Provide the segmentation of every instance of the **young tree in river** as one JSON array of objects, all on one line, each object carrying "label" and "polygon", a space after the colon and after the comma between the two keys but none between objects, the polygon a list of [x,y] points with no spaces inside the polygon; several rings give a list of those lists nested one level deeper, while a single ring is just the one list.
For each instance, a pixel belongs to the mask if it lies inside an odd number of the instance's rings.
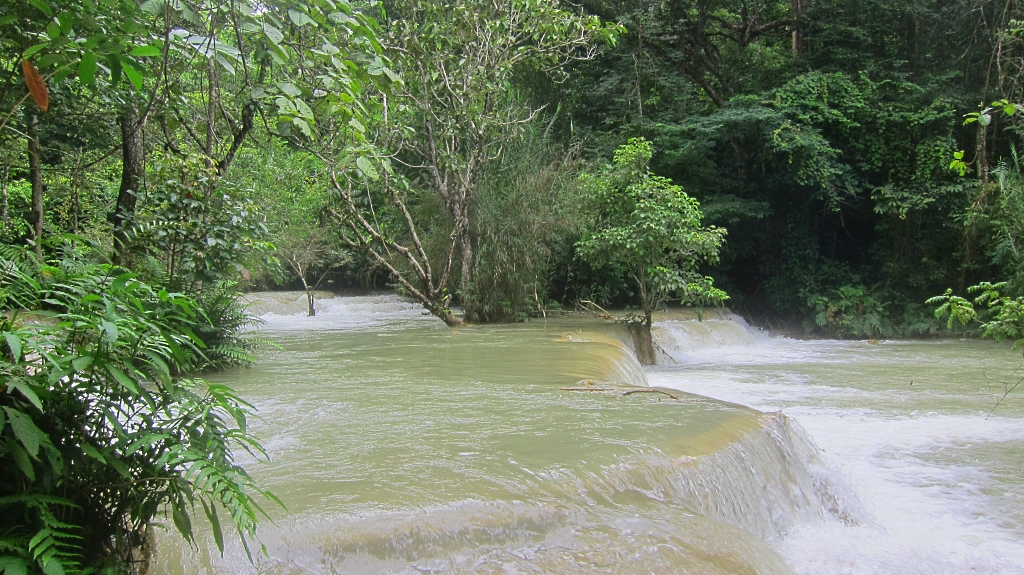
[{"label": "young tree in river", "polygon": [[347,254],[338,248],[336,239],[323,228],[316,227],[308,230],[288,229],[276,244],[278,256],[285,264],[300,280],[306,293],[308,306],[307,316],[316,316],[315,293],[333,270],[348,261]]},{"label": "young tree in river", "polygon": [[610,267],[631,278],[639,290],[642,317],[627,319],[639,360],[646,365],[653,365],[656,361],[651,335],[652,313],[674,293],[684,305],[719,304],[729,297],[723,291],[712,286],[712,278],[698,273],[697,268],[703,262],[716,263],[726,230],[714,227],[702,227],[700,204],[668,179],[651,174],[648,168],[653,150],[652,143],[635,137],[615,151],[613,163],[597,175],[584,174],[581,184],[595,214],[592,230],[576,244],[580,256],[596,267]]}]

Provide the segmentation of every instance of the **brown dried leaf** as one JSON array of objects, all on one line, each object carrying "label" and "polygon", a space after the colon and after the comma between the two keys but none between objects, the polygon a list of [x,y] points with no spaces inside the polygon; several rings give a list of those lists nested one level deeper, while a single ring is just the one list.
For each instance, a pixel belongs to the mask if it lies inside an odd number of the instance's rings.
[{"label": "brown dried leaf", "polygon": [[40,109],[44,112],[48,111],[49,99],[47,88],[43,78],[31,62],[26,59],[21,64],[27,87],[33,99]]}]

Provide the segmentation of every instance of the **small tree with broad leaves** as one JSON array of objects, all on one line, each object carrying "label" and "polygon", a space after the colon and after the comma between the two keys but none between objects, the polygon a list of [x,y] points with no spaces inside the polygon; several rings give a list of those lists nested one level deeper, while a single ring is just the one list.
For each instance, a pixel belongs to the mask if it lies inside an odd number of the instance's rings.
[{"label": "small tree with broad leaves", "polygon": [[670,180],[650,173],[649,166],[653,151],[652,143],[642,138],[633,138],[615,151],[613,163],[597,173],[584,174],[581,179],[583,194],[593,214],[591,228],[576,245],[579,255],[596,268],[609,268],[632,279],[639,290],[642,317],[627,318],[641,364],[655,364],[655,358],[651,336],[652,313],[674,294],[685,305],[719,305],[729,296],[712,285],[713,279],[697,272],[701,262],[716,263],[726,229],[702,226],[700,204]]}]

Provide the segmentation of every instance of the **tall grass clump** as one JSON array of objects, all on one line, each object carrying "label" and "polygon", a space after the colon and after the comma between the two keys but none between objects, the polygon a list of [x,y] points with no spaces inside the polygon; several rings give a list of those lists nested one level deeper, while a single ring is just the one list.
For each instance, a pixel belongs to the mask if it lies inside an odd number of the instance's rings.
[{"label": "tall grass clump", "polygon": [[579,233],[579,199],[574,184],[579,165],[577,150],[558,142],[551,133],[552,119],[545,122],[537,120],[525,127],[522,137],[506,148],[501,157],[484,175],[479,183],[474,234],[476,254],[475,284],[472,291],[479,321],[488,322],[518,321],[559,307],[551,298],[553,268],[560,259],[557,246],[571,244]]}]

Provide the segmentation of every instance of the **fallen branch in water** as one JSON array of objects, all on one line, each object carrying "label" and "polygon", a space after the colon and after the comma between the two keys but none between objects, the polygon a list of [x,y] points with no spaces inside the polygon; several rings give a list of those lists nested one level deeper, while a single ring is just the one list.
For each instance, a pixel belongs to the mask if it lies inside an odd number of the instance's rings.
[{"label": "fallen branch in water", "polygon": [[657,393],[666,395],[677,401],[682,401],[680,397],[658,389],[650,388],[610,388],[586,386],[588,387],[564,387],[559,389],[565,391],[610,392],[620,392],[622,396],[625,396],[637,393]]},{"label": "fallen branch in water", "polygon": [[[580,300],[581,307],[594,314],[605,319],[609,320],[613,319],[612,315],[606,310],[600,306],[593,302],[589,300]],[[597,313],[593,308],[600,310],[604,314]],[[592,307],[588,308],[581,304],[586,304]]]}]

